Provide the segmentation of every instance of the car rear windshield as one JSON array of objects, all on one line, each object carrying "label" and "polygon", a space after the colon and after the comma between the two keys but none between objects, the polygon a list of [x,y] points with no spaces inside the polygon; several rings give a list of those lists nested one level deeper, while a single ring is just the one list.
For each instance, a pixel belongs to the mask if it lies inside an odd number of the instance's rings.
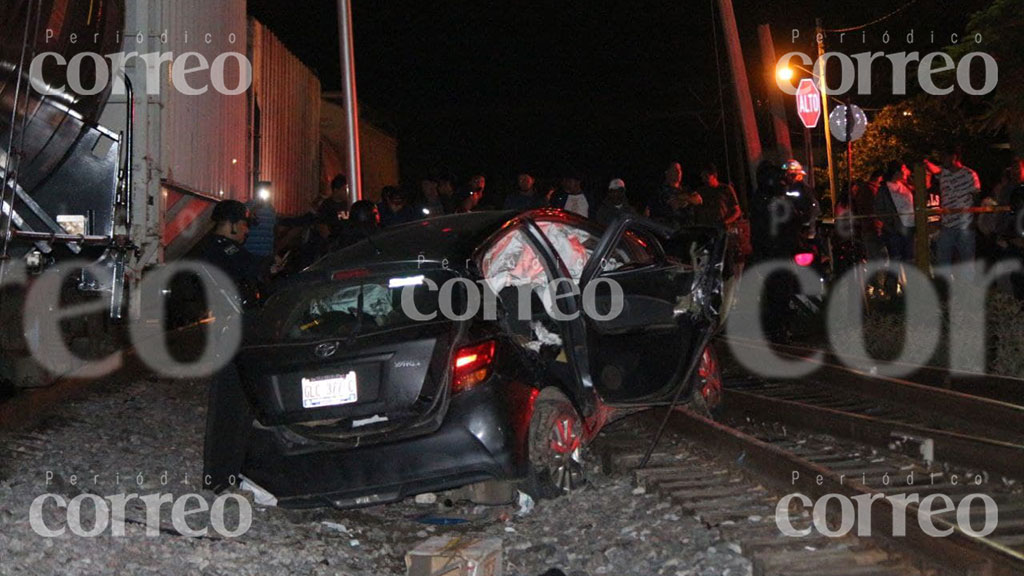
[{"label": "car rear windshield", "polygon": [[[296,296],[294,305],[282,332],[283,339],[291,341],[307,340],[368,334],[429,321],[443,321],[440,295],[449,296],[454,312],[461,313],[465,297],[460,283],[452,290],[440,290],[445,282],[455,277],[451,273],[442,271],[427,272],[356,278],[322,283],[303,288]],[[410,293],[403,301],[404,290]]]}]

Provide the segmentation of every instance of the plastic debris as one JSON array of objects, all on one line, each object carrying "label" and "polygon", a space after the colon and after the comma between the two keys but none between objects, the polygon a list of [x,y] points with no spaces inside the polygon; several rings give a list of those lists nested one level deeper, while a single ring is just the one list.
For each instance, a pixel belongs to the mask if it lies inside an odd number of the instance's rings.
[{"label": "plastic debris", "polygon": [[350,530],[344,525],[329,521],[324,521],[320,523],[326,528],[341,533],[348,534]]},{"label": "plastic debris", "polygon": [[242,480],[239,486],[239,490],[247,491],[253,494],[254,502],[259,506],[276,507],[278,503],[277,498],[272,494],[260,486],[241,475]]},{"label": "plastic debris", "polygon": [[518,516],[525,516],[531,513],[535,507],[535,503],[532,497],[521,491],[519,491],[518,502],[519,509],[516,514]]},{"label": "plastic debris", "polygon": [[437,503],[437,498],[436,494],[432,493],[417,494],[414,499],[415,503],[419,505],[431,505]]},{"label": "plastic debris", "polygon": [[462,524],[468,522],[468,520],[464,518],[454,517],[432,516],[423,516],[416,519],[417,522],[424,524],[445,526]]}]

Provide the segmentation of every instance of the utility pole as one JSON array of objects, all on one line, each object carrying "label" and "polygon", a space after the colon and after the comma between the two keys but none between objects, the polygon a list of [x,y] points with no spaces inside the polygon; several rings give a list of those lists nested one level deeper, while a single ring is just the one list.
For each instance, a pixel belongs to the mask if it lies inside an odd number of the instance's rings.
[{"label": "utility pole", "polygon": [[362,182],[359,139],[359,124],[356,88],[355,63],[352,24],[351,0],[337,0],[341,71],[347,128],[347,151],[350,206],[362,198]]},{"label": "utility pole", "polygon": [[852,103],[848,101],[845,108],[846,114],[846,122],[847,156],[848,186],[847,190],[852,202],[853,186],[853,168],[852,164],[853,160],[853,138],[854,118],[853,107]]},{"label": "utility pole", "polygon": [[926,167],[921,163],[914,165],[913,178],[914,185],[915,243],[915,264],[924,274],[929,275],[931,271],[930,264],[930,250],[928,230],[928,212],[927,205],[928,199]]},{"label": "utility pole", "polygon": [[792,147],[788,122],[780,91],[774,89],[776,81],[775,76],[777,63],[771,31],[769,24],[761,24],[758,28],[763,63],[767,76],[768,97],[773,123],[773,131],[775,136],[776,146],[779,153],[784,159],[792,158]]},{"label": "utility pole", "polygon": [[834,214],[836,199],[836,192],[835,171],[832,150],[831,132],[829,124],[829,113],[827,91],[827,84],[825,75],[824,48],[824,36],[822,27],[821,18],[816,18],[816,39],[818,50],[818,68],[817,73],[822,101],[822,112],[824,116],[824,125],[828,166],[830,197]]},{"label": "utility pole", "polygon": [[742,132],[748,167],[747,176],[750,182],[756,182],[756,168],[762,157],[762,150],[751,98],[748,80],[732,4],[732,0],[718,0],[724,38],[729,59],[733,80],[734,93],[738,108],[738,119],[742,128]]},{"label": "utility pole", "polygon": [[[815,190],[816,184],[814,170],[814,162],[812,136],[811,130],[805,126],[804,131],[804,138],[805,156],[808,167],[808,171],[807,178],[809,186],[812,191]],[[827,124],[827,119],[824,120]]]}]

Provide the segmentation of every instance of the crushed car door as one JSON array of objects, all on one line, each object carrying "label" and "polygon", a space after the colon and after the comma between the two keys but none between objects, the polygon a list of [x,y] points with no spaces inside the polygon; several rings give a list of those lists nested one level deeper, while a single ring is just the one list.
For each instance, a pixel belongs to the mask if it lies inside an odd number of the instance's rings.
[{"label": "crushed car door", "polygon": [[649,405],[668,401],[691,382],[690,374],[717,325],[721,298],[722,265],[725,251],[725,235],[712,229],[688,228],[676,231],[639,217],[626,216],[614,221],[603,236],[581,275],[581,290],[586,328],[586,350],[594,385],[604,402],[615,405]]},{"label": "crushed car door", "polygon": [[582,380],[588,373],[585,366],[571,360],[575,357],[571,352],[576,341],[583,342],[585,330],[581,323],[557,318],[550,313],[556,294],[571,296],[571,291],[560,281],[565,279],[564,273],[559,270],[557,256],[549,250],[539,229],[529,222],[504,231],[475,256],[488,289],[495,294],[502,311],[500,322],[506,329],[511,340],[532,353],[545,380],[559,386],[576,404],[585,415],[594,409],[589,382]]}]

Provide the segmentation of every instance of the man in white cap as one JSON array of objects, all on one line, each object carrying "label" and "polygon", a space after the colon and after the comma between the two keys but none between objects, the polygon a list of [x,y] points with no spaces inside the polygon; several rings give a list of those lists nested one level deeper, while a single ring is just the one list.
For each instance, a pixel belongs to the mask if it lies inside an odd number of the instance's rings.
[{"label": "man in white cap", "polygon": [[609,183],[608,191],[597,213],[596,220],[600,223],[606,225],[610,224],[615,218],[621,214],[637,214],[636,210],[631,206],[627,199],[625,182],[622,179],[616,178]]}]

